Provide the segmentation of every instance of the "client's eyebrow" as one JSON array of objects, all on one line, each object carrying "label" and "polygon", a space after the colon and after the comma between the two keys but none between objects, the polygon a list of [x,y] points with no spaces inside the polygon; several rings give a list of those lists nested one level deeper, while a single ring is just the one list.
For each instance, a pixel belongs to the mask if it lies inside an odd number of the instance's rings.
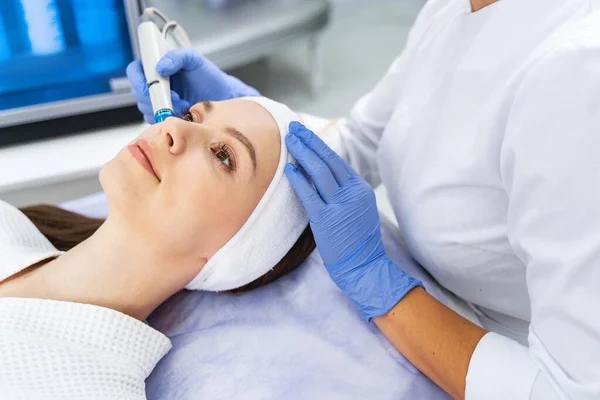
[{"label": "client's eyebrow", "polygon": [[213,103],[210,101],[203,101],[202,104],[206,113],[208,114],[212,111],[213,107]]},{"label": "client's eyebrow", "polygon": [[252,160],[253,166],[254,171],[256,171],[257,164],[256,157],[256,152],[254,146],[246,136],[236,129],[232,127],[225,127],[224,131],[236,139],[245,146]]}]

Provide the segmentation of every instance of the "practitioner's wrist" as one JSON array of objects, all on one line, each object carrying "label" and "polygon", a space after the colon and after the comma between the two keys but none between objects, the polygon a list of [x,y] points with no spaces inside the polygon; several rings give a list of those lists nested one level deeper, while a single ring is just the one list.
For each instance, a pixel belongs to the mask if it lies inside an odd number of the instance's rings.
[{"label": "practitioner's wrist", "polygon": [[369,321],[373,318],[378,317],[387,313],[407,295],[411,290],[417,287],[423,287],[423,283],[405,273],[398,265],[386,257],[381,257],[376,260],[360,268],[359,278],[354,286],[355,290],[348,294],[357,306],[364,320]]}]

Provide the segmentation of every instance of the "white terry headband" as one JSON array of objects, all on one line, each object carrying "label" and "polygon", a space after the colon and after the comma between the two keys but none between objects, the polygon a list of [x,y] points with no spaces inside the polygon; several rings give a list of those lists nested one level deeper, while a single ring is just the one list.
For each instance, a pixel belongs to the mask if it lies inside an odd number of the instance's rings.
[{"label": "white terry headband", "polygon": [[278,167],[270,184],[254,211],[238,232],[210,258],[202,270],[185,288],[192,290],[221,291],[231,290],[245,285],[264,275],[278,263],[290,250],[308,225],[308,217],[300,201],[293,190],[284,172],[284,168],[287,162],[295,162],[287,150],[285,139],[290,123],[298,120],[298,115],[284,105],[263,97],[245,97],[244,100],[252,101],[260,105],[272,115],[279,129],[281,146]]}]

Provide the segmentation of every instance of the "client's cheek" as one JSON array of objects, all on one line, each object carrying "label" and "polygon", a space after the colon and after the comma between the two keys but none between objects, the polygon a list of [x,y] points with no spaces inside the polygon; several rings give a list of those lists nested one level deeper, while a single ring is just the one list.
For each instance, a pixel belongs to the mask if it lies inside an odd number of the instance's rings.
[{"label": "client's cheek", "polygon": [[224,202],[219,205],[214,206],[211,213],[206,215],[206,231],[204,235],[206,239],[206,248],[213,254],[234,237],[237,232],[241,229],[251,212],[244,209],[247,208],[233,202]]}]

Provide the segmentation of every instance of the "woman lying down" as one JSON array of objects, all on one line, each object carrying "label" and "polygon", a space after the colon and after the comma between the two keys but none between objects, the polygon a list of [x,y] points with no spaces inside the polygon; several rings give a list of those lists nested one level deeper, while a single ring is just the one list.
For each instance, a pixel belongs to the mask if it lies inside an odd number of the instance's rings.
[{"label": "woman lying down", "polygon": [[102,169],[100,179],[111,211],[106,221],[92,220],[49,207],[34,207],[20,211],[0,201],[0,391],[2,399],[98,399],[145,398],[145,380],[158,362],[171,348],[170,340],[143,322],[163,302],[183,288],[214,291],[247,290],[275,279],[296,267],[315,248],[307,217],[284,175],[284,166],[290,160],[283,139],[289,124],[297,116],[285,106],[264,98],[249,98],[196,104],[183,119],[172,118],[150,127]]}]

